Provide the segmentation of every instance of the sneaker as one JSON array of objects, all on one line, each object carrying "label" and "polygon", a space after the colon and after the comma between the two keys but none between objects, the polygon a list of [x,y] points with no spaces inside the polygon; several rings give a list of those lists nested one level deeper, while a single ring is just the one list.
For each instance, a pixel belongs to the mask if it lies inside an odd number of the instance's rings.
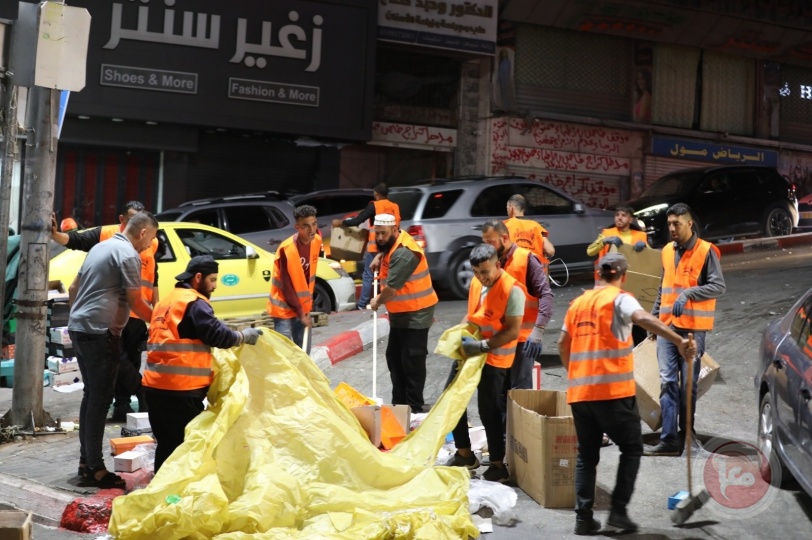
[{"label": "sneaker", "polygon": [[589,535],[598,532],[601,528],[601,522],[595,518],[591,518],[586,520],[576,519],[576,523],[574,531],[574,535]]},{"label": "sneaker", "polygon": [[468,456],[462,456],[459,452],[455,452],[455,453],[445,464],[445,466],[458,467],[464,467],[470,470],[473,470],[479,468],[480,464],[475,454],[472,453]]},{"label": "sneaker", "polygon": [[508,481],[510,477],[509,473],[506,467],[499,467],[492,464],[486,470],[483,474],[483,479],[489,481],[493,482],[504,483]]},{"label": "sneaker", "polygon": [[648,456],[678,456],[682,453],[678,445],[671,443],[665,443],[661,441],[661,442],[654,447],[649,449],[644,449],[643,455]]},{"label": "sneaker", "polygon": [[634,532],[638,530],[638,525],[630,519],[626,513],[616,510],[611,510],[607,521],[607,525],[619,529],[624,532]]},{"label": "sneaker", "polygon": [[112,415],[108,421],[117,422],[126,422],[126,414],[134,412],[132,408],[128,404],[122,407],[115,406]]}]

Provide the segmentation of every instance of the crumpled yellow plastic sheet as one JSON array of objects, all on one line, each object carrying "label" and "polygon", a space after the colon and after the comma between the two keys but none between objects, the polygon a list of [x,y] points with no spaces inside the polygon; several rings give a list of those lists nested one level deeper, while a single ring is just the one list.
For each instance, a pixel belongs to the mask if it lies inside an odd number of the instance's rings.
[{"label": "crumpled yellow plastic sheet", "polygon": [[[374,448],[352,412],[336,398],[326,377],[307,355],[281,335],[266,329],[257,345],[215,352],[216,376],[208,394],[209,407],[187,426],[184,443],[173,453],[147,487],[114,500],[109,532],[118,539],[290,539],[465,538],[479,536],[468,511],[469,472],[462,468],[433,466],[445,437],[457,423],[478,384],[485,355],[467,360],[454,383],[444,392],[420,427],[388,453]],[[435,352],[459,359],[458,347],[465,326],[461,325],[444,332]],[[180,496],[178,503],[166,502],[169,495]]]}]

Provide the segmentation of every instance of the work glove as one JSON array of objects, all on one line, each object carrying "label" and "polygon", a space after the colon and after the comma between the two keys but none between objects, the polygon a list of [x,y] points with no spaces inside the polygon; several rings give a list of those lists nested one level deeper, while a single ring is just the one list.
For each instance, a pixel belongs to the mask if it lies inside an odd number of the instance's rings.
[{"label": "work glove", "polygon": [[603,241],[604,245],[609,244],[611,244],[618,248],[622,245],[622,241],[619,237],[615,236],[608,236],[603,239]]},{"label": "work glove", "polygon": [[462,337],[462,350],[466,357],[471,357],[480,355],[487,350],[487,346],[484,340],[476,340],[470,337]]},{"label": "work glove", "polygon": [[534,360],[542,354],[542,340],[544,332],[544,327],[539,326],[535,326],[524,346],[523,353],[524,357],[529,359]]},{"label": "work glove", "polygon": [[682,292],[674,303],[672,307],[672,316],[676,317],[680,317],[683,313],[684,308],[687,301],[687,297]]},{"label": "work glove", "polygon": [[640,252],[645,249],[647,245],[645,241],[637,241],[633,246],[633,250],[636,252]]},{"label": "work glove", "polygon": [[254,328],[247,328],[241,331],[243,337],[243,342],[250,345],[255,345],[258,341],[260,335],[262,335],[262,331],[258,329]]}]

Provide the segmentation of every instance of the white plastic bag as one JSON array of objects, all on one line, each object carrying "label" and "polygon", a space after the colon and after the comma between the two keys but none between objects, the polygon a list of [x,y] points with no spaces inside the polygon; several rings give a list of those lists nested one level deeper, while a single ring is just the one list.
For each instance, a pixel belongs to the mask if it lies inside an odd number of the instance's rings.
[{"label": "white plastic bag", "polygon": [[477,512],[483,507],[488,507],[493,511],[492,522],[504,526],[513,526],[520,520],[514,510],[517,500],[517,493],[510,487],[500,483],[476,479],[471,479],[468,492],[469,506],[469,511],[472,515]]}]

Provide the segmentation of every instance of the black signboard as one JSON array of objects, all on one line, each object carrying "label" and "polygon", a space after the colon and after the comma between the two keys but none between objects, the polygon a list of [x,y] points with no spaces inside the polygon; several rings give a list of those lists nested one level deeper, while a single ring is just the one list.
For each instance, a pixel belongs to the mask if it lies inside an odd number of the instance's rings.
[{"label": "black signboard", "polygon": [[71,95],[68,114],[215,127],[256,130],[352,140],[369,140],[371,132],[371,108],[377,9],[377,0],[118,0],[73,0],[70,5],[87,8],[92,17],[85,90]]}]

